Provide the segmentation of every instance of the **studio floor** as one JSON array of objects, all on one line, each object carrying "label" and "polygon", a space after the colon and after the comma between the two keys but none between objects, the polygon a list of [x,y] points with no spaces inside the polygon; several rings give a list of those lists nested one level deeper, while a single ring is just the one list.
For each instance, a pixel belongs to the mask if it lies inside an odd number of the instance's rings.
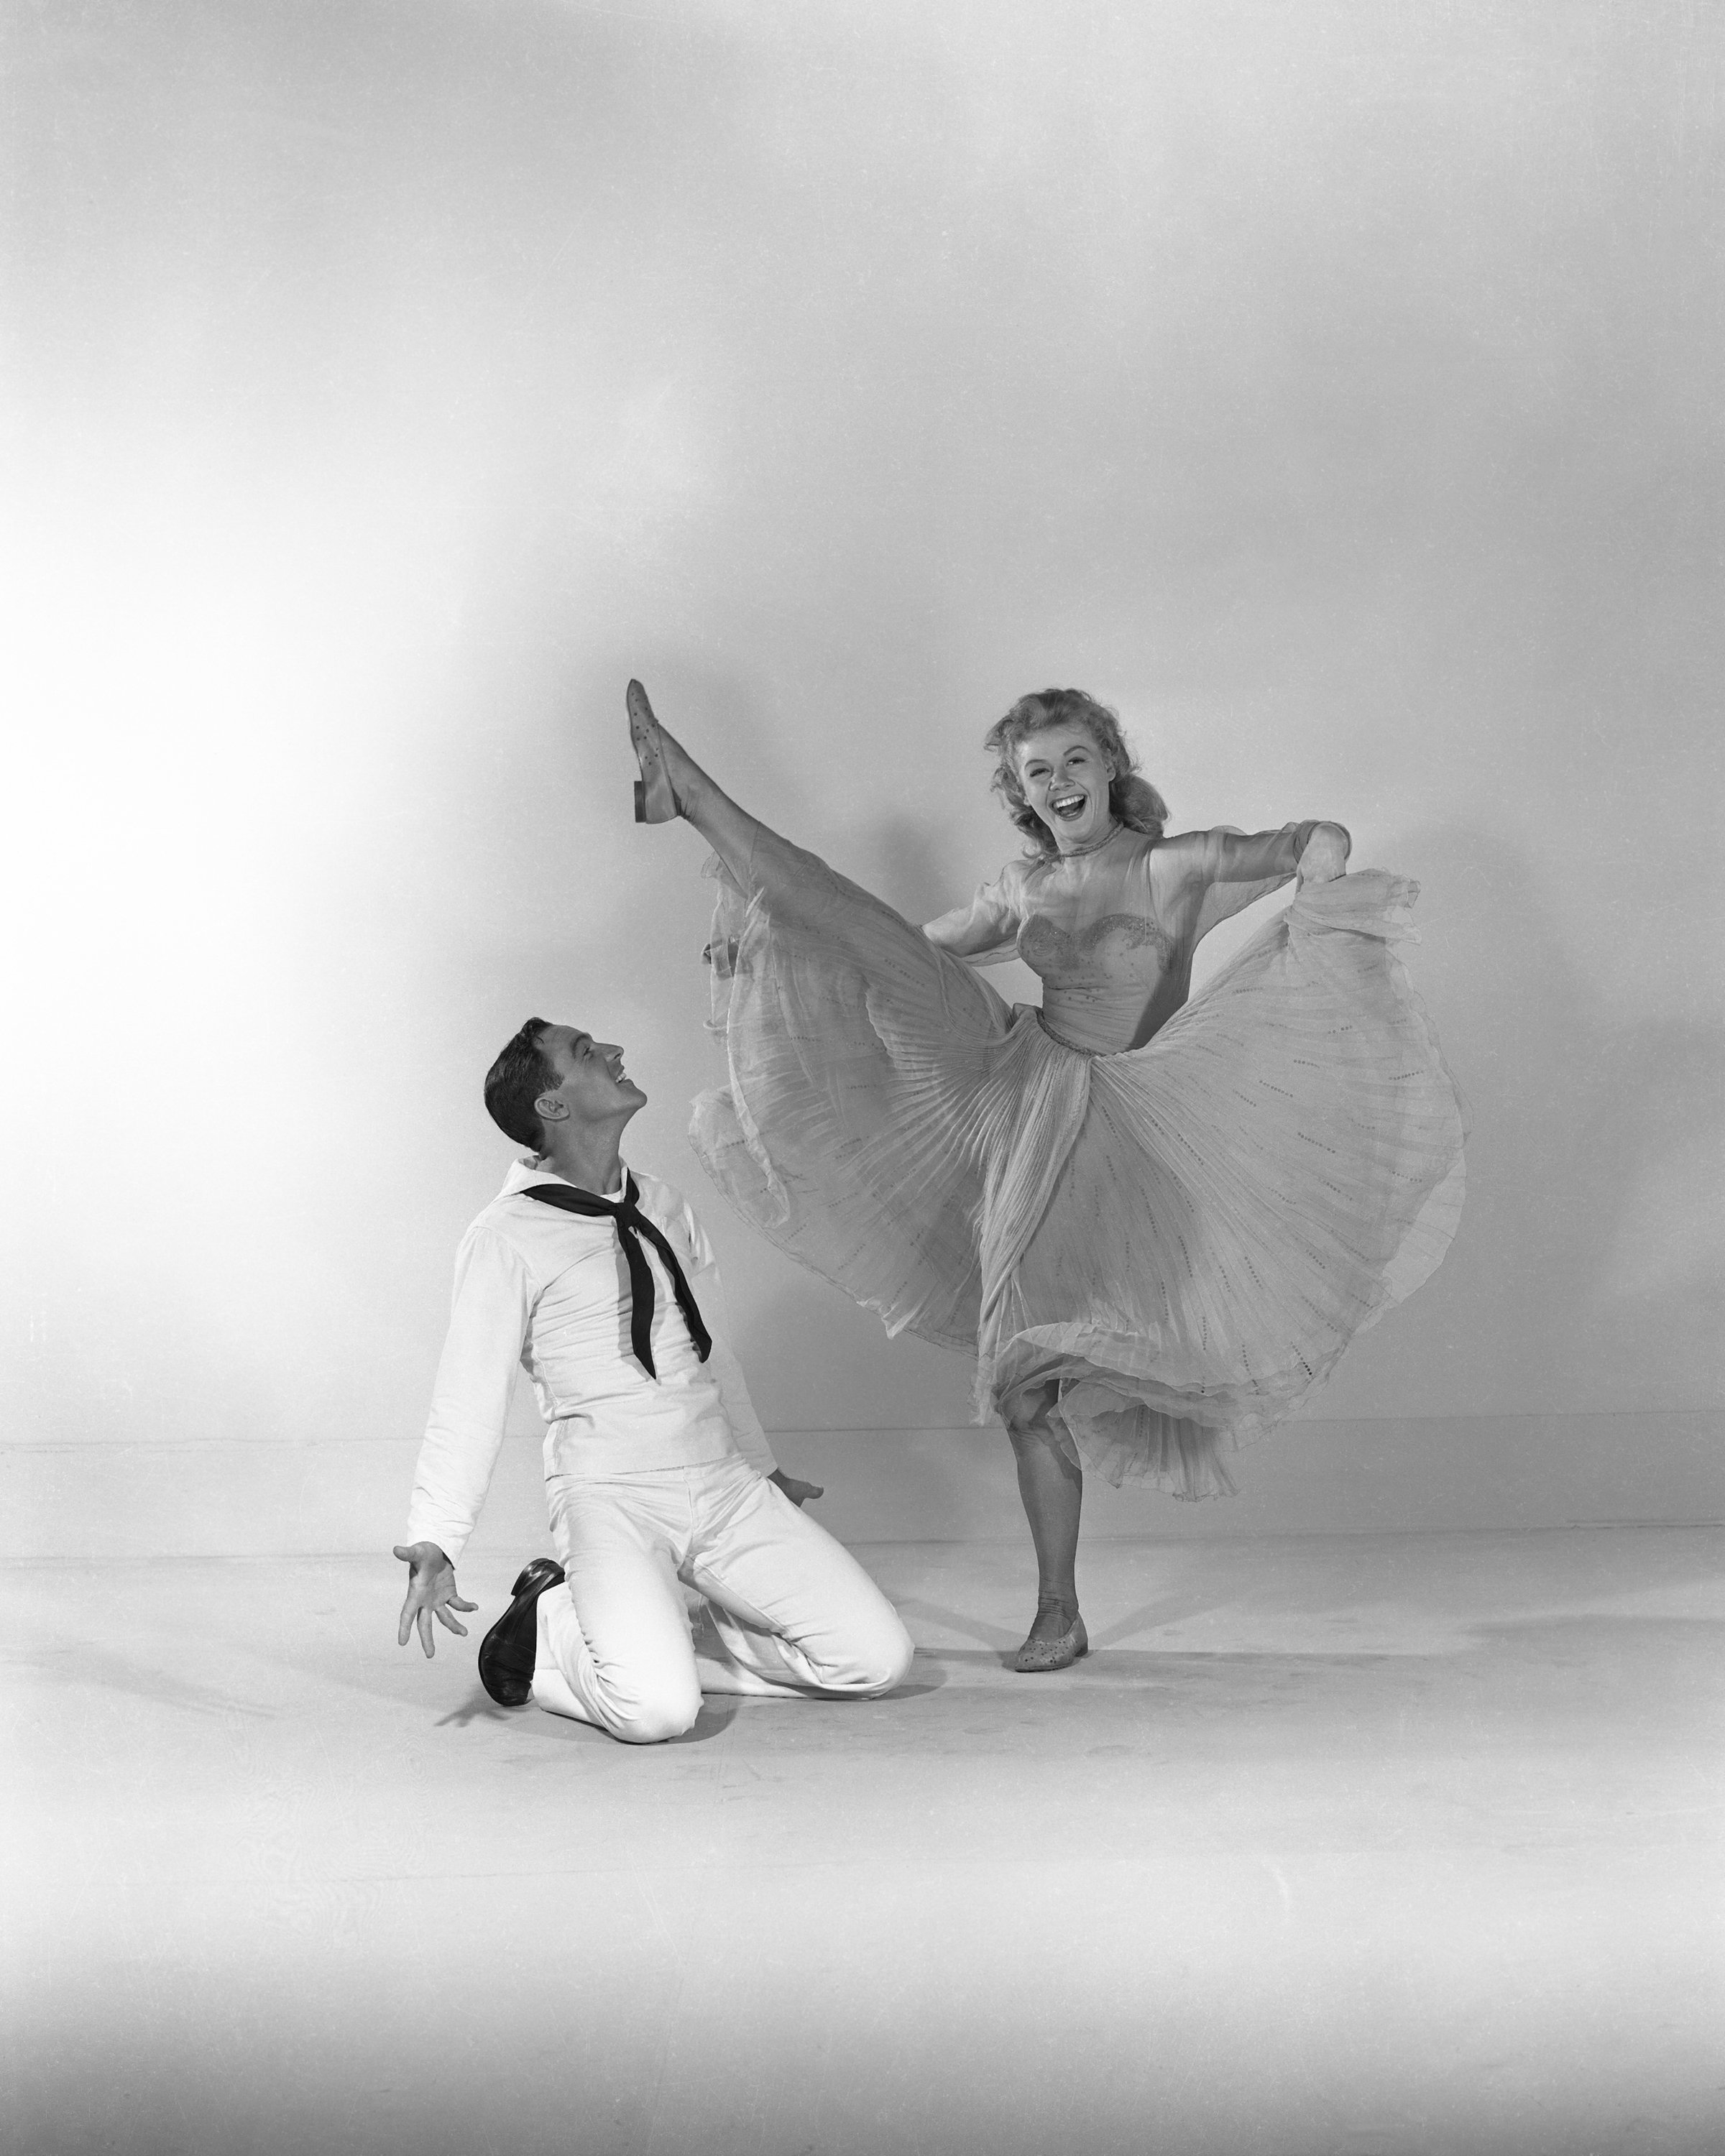
[{"label": "studio floor", "polygon": [[1023,1679],[1006,1666],[1029,1611],[1028,1552],[1015,1542],[878,1544],[859,1553],[903,1609],[920,1650],[906,1686],[875,1705],[712,1701],[686,1739],[639,1751],[536,1712],[495,1710],[477,1688],[472,1650],[511,1577],[502,1559],[464,1570],[480,1615],[430,1664],[394,1645],[401,1568],[357,1558],[22,1566],[1,1573],[9,1698],[3,2145],[11,2156],[245,2156],[245,2151],[450,2156],[1624,2156],[1725,2148],[1725,1906],[1720,1789],[1725,1753],[1725,1532],[1622,1528],[1566,1532],[1092,1542],[1081,1577],[1095,1653],[1069,1673]]}]

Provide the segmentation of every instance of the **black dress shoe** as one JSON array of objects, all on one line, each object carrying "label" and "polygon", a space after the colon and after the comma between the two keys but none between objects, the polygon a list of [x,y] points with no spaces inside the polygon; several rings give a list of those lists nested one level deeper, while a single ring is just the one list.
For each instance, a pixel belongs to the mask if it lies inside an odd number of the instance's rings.
[{"label": "black dress shoe", "polygon": [[478,1652],[478,1671],[484,1689],[493,1700],[508,1707],[526,1704],[530,1699],[536,1654],[536,1603],[542,1593],[563,1583],[564,1568],[551,1558],[539,1558],[531,1560],[514,1582],[511,1606],[485,1636]]}]

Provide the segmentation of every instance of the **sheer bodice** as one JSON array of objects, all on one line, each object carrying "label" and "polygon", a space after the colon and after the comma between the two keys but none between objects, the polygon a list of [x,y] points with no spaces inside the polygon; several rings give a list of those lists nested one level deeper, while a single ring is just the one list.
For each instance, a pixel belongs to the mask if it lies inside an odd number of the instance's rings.
[{"label": "sheer bodice", "polygon": [[1139,1047],[1152,1039],[1188,999],[1195,945],[1212,926],[1292,877],[1311,824],[1252,835],[1222,828],[1157,839],[1122,826],[1103,845],[1085,854],[1012,863],[979,890],[970,904],[925,926],[930,941],[978,964],[1020,956],[1044,983],[1043,1022],[1057,1040],[1088,1052],[1108,1054]]}]

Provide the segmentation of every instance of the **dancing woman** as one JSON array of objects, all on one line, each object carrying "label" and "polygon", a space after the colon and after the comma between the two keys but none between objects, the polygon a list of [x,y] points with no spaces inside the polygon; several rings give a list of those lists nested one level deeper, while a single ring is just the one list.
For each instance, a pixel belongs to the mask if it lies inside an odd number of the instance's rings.
[{"label": "dancing woman", "polygon": [[[1064,1668],[1088,1650],[1075,1577],[1084,1463],[1114,1481],[1147,1477],[1187,1498],[1232,1490],[1221,1452],[1285,1419],[1327,1375],[1352,1338],[1430,1275],[1452,1238],[1461,1204],[1463,1111],[1431,1027],[1395,954],[1418,886],[1379,870],[1344,874],[1350,840],[1340,825],[1312,821],[1250,835],[1224,829],[1163,836],[1166,808],[1135,767],[1115,715],[1075,690],[1027,696],[987,734],[997,791],[1032,847],[959,908],[919,928],[739,808],[656,721],[639,682],[628,691],[639,821],[686,818],[713,848],[719,894],[712,946],[715,1014],[726,1037],[730,1086],[696,1101],[691,1139],[716,1186],[762,1235],[901,1330],[977,1356],[977,1419],[999,1414],[1009,1431],[1039,1567],[1037,1615],[1014,1666],[1025,1672]],[[1209,927],[1297,875],[1296,896],[1192,998],[1192,957]],[[1019,954],[1043,980],[1042,1007],[1010,1006],[973,969]]]}]

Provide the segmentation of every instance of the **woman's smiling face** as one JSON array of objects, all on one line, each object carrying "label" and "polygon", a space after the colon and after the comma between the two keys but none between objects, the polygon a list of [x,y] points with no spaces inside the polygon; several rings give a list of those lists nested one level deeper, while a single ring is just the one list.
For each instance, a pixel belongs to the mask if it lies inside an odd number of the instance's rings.
[{"label": "woman's smiling face", "polygon": [[1113,820],[1109,804],[1109,783],[1114,774],[1111,761],[1104,756],[1089,730],[1080,723],[1052,726],[1025,738],[1017,747],[1017,775],[1026,803],[1048,828],[1062,853],[1086,848],[1104,834]]}]

